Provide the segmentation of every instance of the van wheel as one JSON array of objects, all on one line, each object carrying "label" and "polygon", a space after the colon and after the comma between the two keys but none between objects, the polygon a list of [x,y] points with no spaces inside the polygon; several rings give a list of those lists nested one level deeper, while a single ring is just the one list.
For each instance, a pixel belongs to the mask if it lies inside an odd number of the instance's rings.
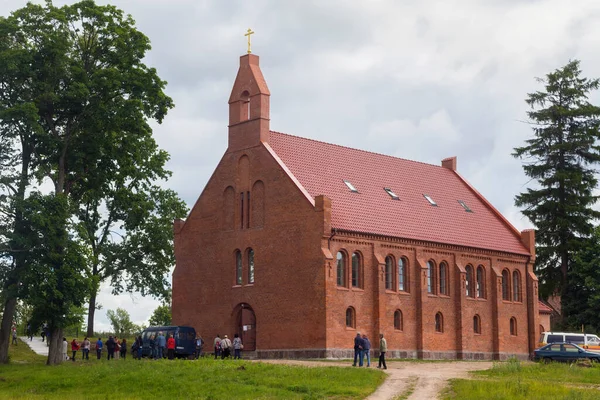
[{"label": "van wheel", "polygon": [[544,357],[543,361],[544,361],[545,364],[548,364],[552,362],[552,359],[548,357]]}]

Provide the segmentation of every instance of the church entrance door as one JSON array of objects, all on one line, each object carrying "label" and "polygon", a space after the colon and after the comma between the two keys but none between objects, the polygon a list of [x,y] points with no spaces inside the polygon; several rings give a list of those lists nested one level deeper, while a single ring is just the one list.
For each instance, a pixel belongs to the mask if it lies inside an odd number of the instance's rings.
[{"label": "church entrance door", "polygon": [[252,351],[256,350],[256,319],[255,314],[251,307],[247,304],[242,304],[238,314],[238,330],[240,334],[245,351]]}]

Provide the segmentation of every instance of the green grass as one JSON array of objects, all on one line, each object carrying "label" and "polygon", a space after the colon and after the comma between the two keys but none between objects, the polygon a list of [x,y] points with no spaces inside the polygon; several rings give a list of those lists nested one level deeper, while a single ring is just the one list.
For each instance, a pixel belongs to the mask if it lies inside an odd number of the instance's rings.
[{"label": "green grass", "polygon": [[140,361],[129,358],[125,360],[95,360],[83,361],[79,359],[75,362],[68,361],[59,366],[51,367],[45,366],[45,357],[34,355],[21,341],[18,346],[10,346],[11,364],[0,366],[0,399],[115,399],[189,398],[198,399],[319,399],[323,398],[344,399],[359,399],[368,396],[384,381],[385,375],[380,371],[354,368],[322,367],[313,368],[259,363],[246,361],[203,359],[197,361],[181,360]]},{"label": "green grass", "polygon": [[557,363],[546,364],[536,363],[521,363],[516,360],[503,363],[496,363],[492,369],[473,373],[474,380],[456,379],[451,381],[449,387],[445,392],[443,398],[467,400],[474,399],[510,400],[551,399],[579,399],[583,400],[600,398],[600,367],[595,365],[591,367]]}]

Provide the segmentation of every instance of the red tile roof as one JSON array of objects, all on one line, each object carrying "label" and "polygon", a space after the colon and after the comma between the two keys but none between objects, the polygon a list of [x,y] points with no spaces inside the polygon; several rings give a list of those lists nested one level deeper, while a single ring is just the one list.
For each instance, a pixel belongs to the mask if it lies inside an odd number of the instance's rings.
[{"label": "red tile roof", "polygon": [[540,300],[538,306],[539,313],[550,314],[553,312],[553,309]]},{"label": "red tile roof", "polygon": [[[345,147],[271,131],[269,145],[310,196],[327,195],[332,201],[332,228],[343,230],[375,234],[522,254],[530,254],[521,242],[519,232],[513,227],[455,172],[447,168]],[[384,191],[384,187],[390,188],[401,200],[394,200]],[[352,193],[343,181],[348,180],[359,192]],[[467,213],[457,200],[463,200],[472,211]],[[428,194],[438,205],[434,207],[423,197]]]}]

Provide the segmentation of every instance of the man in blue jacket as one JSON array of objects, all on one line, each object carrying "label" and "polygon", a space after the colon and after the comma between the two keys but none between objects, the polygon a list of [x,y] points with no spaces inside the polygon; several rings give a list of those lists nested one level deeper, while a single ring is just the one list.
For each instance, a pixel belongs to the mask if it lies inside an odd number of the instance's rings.
[{"label": "man in blue jacket", "polygon": [[358,331],[354,340],[354,357],[353,366],[357,366],[357,358],[359,362],[359,367],[363,367],[363,355],[362,353],[364,345],[364,342],[359,331]]},{"label": "man in blue jacket", "polygon": [[156,339],[156,343],[158,350],[158,359],[162,359],[166,345],[166,339],[162,332],[159,332],[157,337]]},{"label": "man in blue jacket", "polygon": [[[371,344],[366,334],[362,334],[363,344],[363,355],[366,356],[367,366],[368,367],[370,367],[370,360],[371,362],[370,356],[370,352]],[[361,366],[362,364],[363,358],[361,355]]]},{"label": "man in blue jacket", "polygon": [[100,337],[96,343],[96,345],[97,359],[99,360],[101,359],[101,355],[103,346],[103,343],[101,338]]}]

